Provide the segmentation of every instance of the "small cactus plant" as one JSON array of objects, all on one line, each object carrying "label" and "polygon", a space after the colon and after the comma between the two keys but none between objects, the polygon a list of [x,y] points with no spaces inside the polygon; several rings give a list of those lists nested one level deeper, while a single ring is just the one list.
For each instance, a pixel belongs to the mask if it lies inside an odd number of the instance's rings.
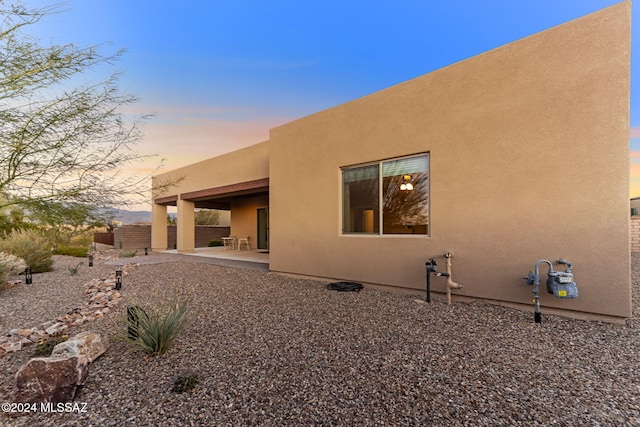
[{"label": "small cactus plant", "polygon": [[83,265],[83,262],[80,262],[74,267],[69,266],[70,275],[73,276],[77,275],[79,270],[80,266]]},{"label": "small cactus plant", "polygon": [[198,382],[197,376],[195,373],[193,373],[180,376],[176,379],[173,386],[172,391],[178,393],[188,392],[194,389]]}]

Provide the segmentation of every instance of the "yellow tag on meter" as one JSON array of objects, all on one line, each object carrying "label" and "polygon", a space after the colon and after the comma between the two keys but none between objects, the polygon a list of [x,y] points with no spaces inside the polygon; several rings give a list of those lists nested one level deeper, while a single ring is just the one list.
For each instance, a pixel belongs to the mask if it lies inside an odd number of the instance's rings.
[{"label": "yellow tag on meter", "polygon": [[567,291],[565,290],[558,290],[558,296],[562,297],[566,297],[567,295]]}]

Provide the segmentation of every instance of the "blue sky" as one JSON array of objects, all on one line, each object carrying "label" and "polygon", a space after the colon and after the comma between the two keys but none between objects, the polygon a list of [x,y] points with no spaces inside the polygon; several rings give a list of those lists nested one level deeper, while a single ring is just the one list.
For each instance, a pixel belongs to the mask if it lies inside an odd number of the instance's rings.
[{"label": "blue sky", "polygon": [[[145,126],[145,137],[138,147],[141,152],[159,154],[168,170],[268,139],[268,131],[272,127],[377,91],[617,3],[613,0],[459,0],[454,2],[414,0],[378,1],[217,0],[168,1],[164,0],[70,0],[63,7],[65,12],[48,18],[38,26],[36,35],[46,41],[72,42],[82,46],[109,42],[104,51],[127,50],[117,67],[125,72],[119,87],[140,97],[137,111],[156,114]],[[631,196],[640,196],[640,100],[633,95],[638,69],[632,62],[631,124],[632,182],[639,187]],[[640,36],[633,30],[632,61],[638,58]],[[52,3],[39,0],[25,0],[25,5],[37,7]]]}]

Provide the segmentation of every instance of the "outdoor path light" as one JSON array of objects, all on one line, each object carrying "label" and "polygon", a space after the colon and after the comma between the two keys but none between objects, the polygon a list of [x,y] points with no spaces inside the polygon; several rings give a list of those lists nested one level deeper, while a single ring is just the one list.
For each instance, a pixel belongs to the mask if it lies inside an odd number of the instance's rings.
[{"label": "outdoor path light", "polygon": [[32,272],[31,267],[27,267],[25,271],[25,283],[28,284],[32,284]]},{"label": "outdoor path light", "polygon": [[122,270],[119,266],[116,270],[115,274],[116,282],[115,288],[116,290],[120,290],[122,286]]},{"label": "outdoor path light", "polygon": [[89,254],[88,257],[88,266],[91,267],[93,266],[93,262],[94,260],[93,254]]}]

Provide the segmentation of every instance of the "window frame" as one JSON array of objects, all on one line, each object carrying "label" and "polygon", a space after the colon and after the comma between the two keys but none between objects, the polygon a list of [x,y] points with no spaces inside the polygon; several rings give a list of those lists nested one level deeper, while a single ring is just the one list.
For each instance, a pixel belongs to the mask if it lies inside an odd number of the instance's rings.
[{"label": "window frame", "polygon": [[[430,213],[431,203],[430,197],[431,193],[431,156],[429,151],[407,155],[340,167],[339,172],[340,191],[339,194],[339,236],[354,237],[418,238],[426,238],[431,237],[431,217]],[[426,156],[428,177],[426,185],[427,201],[426,211],[427,225],[427,232],[418,234],[400,233],[384,233],[384,186],[383,167],[384,163],[417,157]],[[344,182],[344,171],[351,169],[362,168],[374,165],[378,166],[378,225],[378,232],[351,232],[345,231],[345,215],[344,208],[345,204],[344,195],[345,191]]]}]

